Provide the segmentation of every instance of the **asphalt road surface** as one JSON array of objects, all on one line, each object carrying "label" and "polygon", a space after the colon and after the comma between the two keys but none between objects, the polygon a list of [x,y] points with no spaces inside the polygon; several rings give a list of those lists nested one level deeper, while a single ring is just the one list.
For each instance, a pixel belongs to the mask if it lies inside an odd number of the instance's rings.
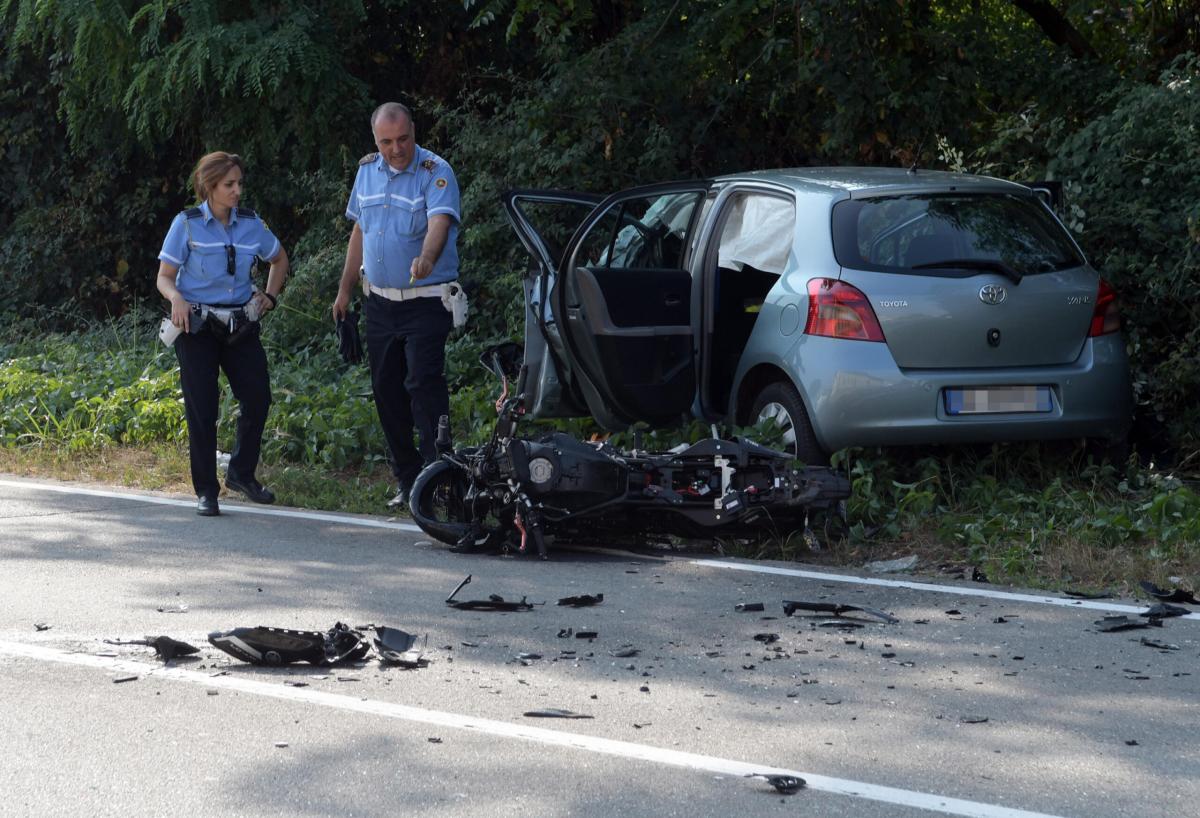
[{"label": "asphalt road surface", "polygon": [[[759,816],[1158,816],[1191,815],[1200,796],[1199,614],[1168,620],[1163,627],[1104,634],[1094,620],[1145,608],[1133,599],[1083,602],[987,585],[908,576],[854,576],[791,565],[597,550],[555,553],[550,561],[451,555],[402,519],[326,515],[224,502],[221,518],[197,518],[192,500],[3,477],[0,490],[0,815],[88,815]],[[386,669],[374,658],[347,666],[266,668],[243,663],[207,644],[207,633],[250,625],[324,631],[336,624],[389,626],[428,636],[427,668]],[[888,611],[900,621],[889,624],[861,614],[783,616],[782,599],[845,603]],[[516,613],[453,610],[443,600],[469,573],[473,578],[457,599],[524,598],[544,605]],[[148,647],[105,643],[165,634],[202,648],[197,657],[162,664]],[[756,773],[800,776],[808,787],[786,796]],[[603,603],[583,609],[557,606],[560,597],[603,593]],[[568,709],[591,719],[546,719],[523,715],[544,708]],[[735,612],[745,602],[764,602],[763,612]]]}]

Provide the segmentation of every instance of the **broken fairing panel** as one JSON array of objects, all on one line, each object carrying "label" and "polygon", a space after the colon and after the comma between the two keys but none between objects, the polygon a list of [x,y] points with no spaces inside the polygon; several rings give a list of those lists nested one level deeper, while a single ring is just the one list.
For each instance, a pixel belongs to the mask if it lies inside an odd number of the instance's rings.
[{"label": "broken fairing panel", "polygon": [[502,596],[492,594],[485,600],[476,600],[458,601],[453,599],[461,589],[472,581],[472,576],[468,575],[445,600],[446,605],[462,610],[488,610],[513,612],[518,611],[531,611],[535,605],[542,605],[545,603],[529,603],[524,596],[518,601],[505,600]]},{"label": "broken fairing panel", "polygon": [[211,644],[234,657],[253,664],[276,666],[298,662],[308,662],[315,665],[330,665],[345,661],[356,661],[362,658],[371,650],[362,633],[338,622],[328,632],[302,631],[267,627],[239,628],[225,632],[211,632],[207,638]]},{"label": "broken fairing panel", "polygon": [[901,621],[889,613],[869,607],[835,603],[795,601],[784,600],[782,604],[785,615],[790,617],[798,610],[832,614],[838,616],[848,612],[860,612],[876,618],[888,624],[896,624]]},{"label": "broken fairing panel", "polygon": [[402,630],[381,626],[375,626],[376,636],[374,643],[381,665],[396,665],[405,669],[415,669],[427,666],[430,662],[422,656],[427,645],[428,636],[426,635],[420,648],[416,647],[417,637]]},{"label": "broken fairing panel", "polygon": [[[532,439],[517,436],[517,424],[524,411],[526,366],[521,368],[515,390],[498,401],[498,420],[486,445],[446,452],[422,471],[412,487],[410,508],[415,522],[429,535],[462,552],[535,552],[545,559],[550,536],[557,542],[605,539],[642,542],[671,537],[713,537],[786,530],[806,530],[809,510],[832,509],[851,492],[846,476],[824,468],[796,468],[791,456],[742,438],[705,440],[666,452],[622,451],[605,442],[583,442],[557,431]],[[499,360],[499,351],[484,352],[484,362]],[[495,365],[505,379],[512,374]]]}]

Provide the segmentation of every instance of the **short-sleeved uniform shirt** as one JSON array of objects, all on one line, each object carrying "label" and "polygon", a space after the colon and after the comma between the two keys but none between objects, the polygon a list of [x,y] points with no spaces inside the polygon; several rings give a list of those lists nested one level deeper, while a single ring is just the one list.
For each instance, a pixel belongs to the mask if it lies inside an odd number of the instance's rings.
[{"label": "short-sleeved uniform shirt", "polygon": [[[369,282],[378,287],[404,288],[449,282],[458,278],[458,260],[456,243],[460,218],[460,193],[453,171],[444,159],[416,145],[410,165],[402,171],[393,170],[381,154],[359,167],[346,209],[346,217],[357,222],[363,235],[363,268]],[[428,277],[411,282],[411,263],[420,254],[426,234],[429,216],[446,213],[452,219],[445,247]]]},{"label": "short-sleeved uniform shirt", "polygon": [[[230,213],[228,227],[213,216],[209,205],[206,201],[198,207],[181,212],[173,220],[158,258],[178,267],[175,286],[189,303],[214,304],[244,304],[252,296],[251,269],[255,256],[272,261],[281,251],[280,242],[253,211],[243,208],[234,208]],[[228,262],[229,246],[235,254],[234,273],[230,275]]]}]

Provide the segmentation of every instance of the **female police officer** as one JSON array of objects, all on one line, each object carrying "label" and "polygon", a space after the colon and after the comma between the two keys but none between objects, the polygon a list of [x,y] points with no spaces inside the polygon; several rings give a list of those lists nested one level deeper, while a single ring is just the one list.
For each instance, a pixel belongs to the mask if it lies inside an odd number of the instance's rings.
[{"label": "female police officer", "polygon": [[[175,340],[188,428],[191,476],[198,499],[197,513],[203,516],[219,515],[216,458],[216,429],[218,417],[218,372],[223,369],[240,407],[236,441],[229,462],[225,485],[259,503],[273,503],[275,495],[255,479],[264,426],[271,398],[266,356],[259,337],[258,317],[275,307],[288,270],[288,258],[279,241],[253,211],[238,207],[242,190],[243,162],[236,154],[215,151],[200,158],[192,175],[192,185],[200,204],[175,216],[159,254],[158,291],[171,302],[171,323],[182,331]],[[271,264],[265,290],[255,293],[251,280],[251,267],[256,255]]]}]

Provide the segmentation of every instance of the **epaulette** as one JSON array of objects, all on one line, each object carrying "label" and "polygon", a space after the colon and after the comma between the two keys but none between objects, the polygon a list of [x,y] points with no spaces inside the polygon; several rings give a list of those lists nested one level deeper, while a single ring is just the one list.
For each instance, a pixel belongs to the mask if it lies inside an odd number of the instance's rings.
[{"label": "epaulette", "polygon": [[239,218],[258,218],[257,214],[253,209],[237,207],[236,211]]},{"label": "epaulette", "polygon": [[432,173],[436,166],[436,161],[430,158],[427,158],[421,162],[421,167],[427,171]]},{"label": "epaulette", "polygon": [[200,207],[194,207],[184,210],[183,213],[187,219],[202,218],[203,213]]},{"label": "epaulette", "polygon": [[364,156],[360,159],[358,163],[360,166],[370,164],[374,162],[379,156],[378,152],[373,152]]}]

